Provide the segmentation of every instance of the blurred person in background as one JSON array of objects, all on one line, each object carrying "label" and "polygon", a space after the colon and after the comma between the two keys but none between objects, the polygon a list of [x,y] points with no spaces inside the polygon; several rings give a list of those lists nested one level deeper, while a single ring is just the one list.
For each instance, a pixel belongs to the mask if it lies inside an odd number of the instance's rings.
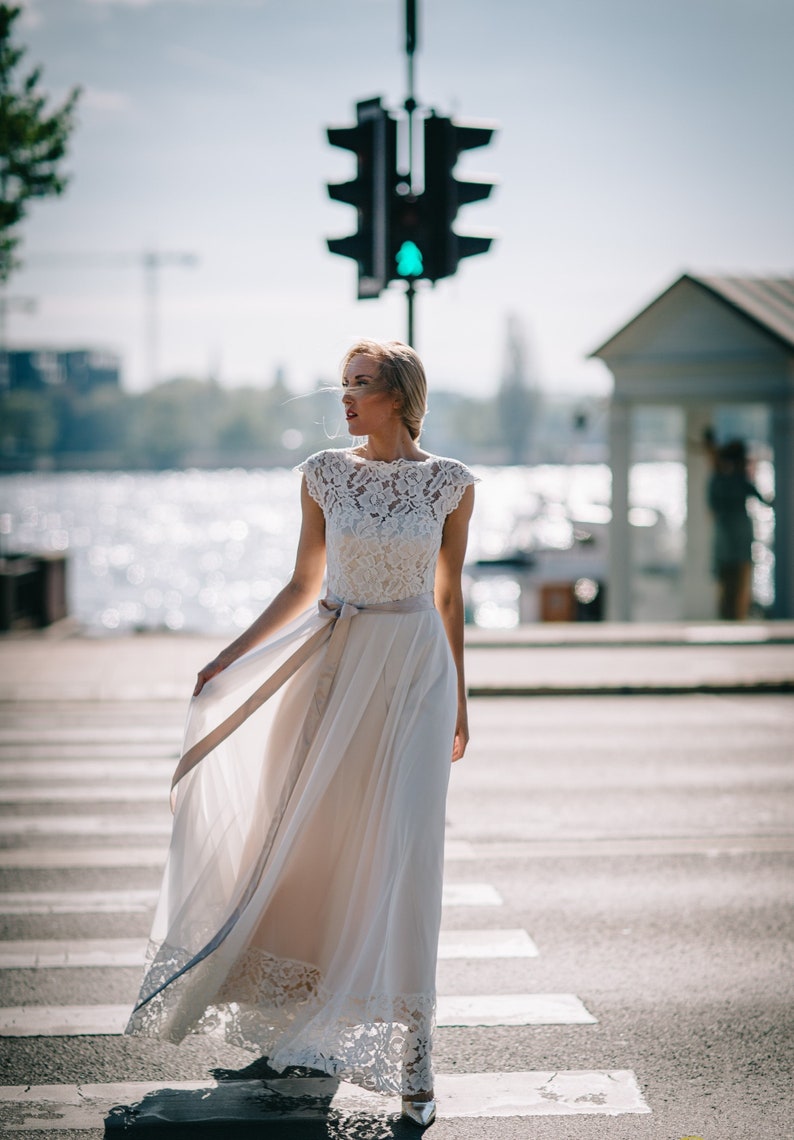
[{"label": "blurred person in background", "polygon": [[704,442],[713,466],[707,489],[708,504],[714,518],[713,547],[713,571],[718,583],[718,617],[724,620],[745,620],[749,615],[752,598],[752,545],[754,537],[753,521],[747,509],[747,500],[752,497],[769,506],[768,501],[757,488],[751,478],[745,441],[734,439],[722,445],[717,445],[713,431],[708,428],[704,436]]}]

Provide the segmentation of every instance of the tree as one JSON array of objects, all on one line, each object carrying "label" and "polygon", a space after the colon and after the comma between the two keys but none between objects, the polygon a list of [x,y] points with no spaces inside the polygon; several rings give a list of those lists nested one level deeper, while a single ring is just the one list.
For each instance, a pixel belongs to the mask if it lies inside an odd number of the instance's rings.
[{"label": "tree", "polygon": [[0,453],[4,458],[29,460],[33,457],[51,453],[58,434],[57,418],[47,394],[20,389],[0,394]]},{"label": "tree", "polygon": [[48,113],[46,96],[39,89],[40,69],[35,69],[17,82],[14,74],[26,51],[13,45],[11,38],[14,23],[22,11],[18,5],[0,4],[0,283],[4,283],[18,264],[14,255],[20,240],[17,228],[25,217],[29,199],[60,195],[69,181],[60,171],[74,123],[76,106],[81,91],[75,87],[60,107]]}]

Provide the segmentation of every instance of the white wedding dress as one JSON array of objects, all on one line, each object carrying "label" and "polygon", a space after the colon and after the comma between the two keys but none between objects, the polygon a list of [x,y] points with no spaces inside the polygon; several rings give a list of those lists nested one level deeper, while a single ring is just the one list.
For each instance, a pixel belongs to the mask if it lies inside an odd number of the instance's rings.
[{"label": "white wedding dress", "polygon": [[172,837],[139,1000],[126,1031],[177,1042],[190,1033],[217,1033],[230,1042],[261,1052],[273,1067],[308,1066],[383,1093],[415,1093],[432,1088],[431,1051],[443,863],[444,813],[456,713],[455,665],[431,594],[444,521],[475,477],[458,461],[434,457],[421,461],[372,462],[341,448],[320,452],[301,465],[311,494],[326,514],[328,608],[312,611],[216,676],[190,705],[185,742],[186,753],[235,711],[296,652],[306,656],[283,686],[182,777],[177,786]]}]

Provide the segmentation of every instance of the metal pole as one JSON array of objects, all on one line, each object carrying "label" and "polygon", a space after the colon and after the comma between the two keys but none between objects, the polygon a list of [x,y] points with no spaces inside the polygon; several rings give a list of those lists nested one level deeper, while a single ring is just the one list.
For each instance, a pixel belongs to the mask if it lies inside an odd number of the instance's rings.
[{"label": "metal pole", "polygon": [[149,387],[155,387],[158,381],[159,360],[158,281],[159,255],[153,251],[143,253],[144,288],[146,307],[145,317],[146,327],[145,337],[147,361],[146,360],[147,380]]},{"label": "metal pole", "polygon": [[407,344],[415,348],[414,308],[415,286],[413,281],[409,281],[407,285],[406,295],[407,305]]},{"label": "metal pole", "polygon": [[[414,85],[414,54],[417,42],[417,8],[418,0],[406,0],[405,7],[406,36],[405,43],[406,58],[407,94],[404,105],[408,118],[408,173],[407,178],[410,194],[415,194],[413,174],[414,166],[414,142],[413,119],[417,106]],[[406,292],[407,314],[407,342],[411,347],[415,347],[414,311],[415,285],[414,280],[408,280]]]},{"label": "metal pole", "polygon": [[411,195],[416,191],[413,180],[413,146],[414,142],[413,125],[413,117],[417,107],[414,84],[415,79],[414,66],[414,57],[417,41],[416,23],[417,13],[417,0],[406,0],[405,8],[406,30],[405,48],[406,58],[407,93],[404,105],[408,115],[408,182]]}]

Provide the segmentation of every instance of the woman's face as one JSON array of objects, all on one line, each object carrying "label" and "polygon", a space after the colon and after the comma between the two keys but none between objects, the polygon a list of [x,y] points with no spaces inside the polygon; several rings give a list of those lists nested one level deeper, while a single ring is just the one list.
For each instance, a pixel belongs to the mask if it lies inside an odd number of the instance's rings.
[{"label": "woman's face", "polygon": [[371,357],[364,355],[355,355],[345,369],[342,379],[343,394],[342,399],[348,430],[351,435],[371,435],[400,419],[399,410],[399,401],[380,379],[377,362]]}]

